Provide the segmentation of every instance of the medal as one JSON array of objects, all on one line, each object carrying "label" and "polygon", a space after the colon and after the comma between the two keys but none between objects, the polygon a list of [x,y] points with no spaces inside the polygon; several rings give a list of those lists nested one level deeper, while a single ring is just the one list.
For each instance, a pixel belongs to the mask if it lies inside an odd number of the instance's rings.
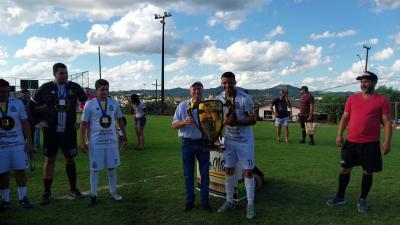
[{"label": "medal", "polygon": [[0,128],[7,131],[12,130],[14,128],[15,122],[14,118],[7,116],[8,110],[8,105],[9,101],[7,101],[5,111],[0,107],[0,111],[2,115],[2,118],[0,120]]},{"label": "medal", "polygon": [[107,98],[105,101],[105,108],[103,109],[101,102],[97,97],[97,101],[102,113],[102,117],[101,115],[100,120],[99,122],[101,126],[101,127],[106,128],[110,127],[111,125],[112,119],[111,121],[111,116],[110,116],[106,114],[107,108]]},{"label": "medal", "polygon": [[64,112],[68,110],[69,108],[70,103],[68,99],[66,97],[67,88],[66,87],[62,88],[58,87],[58,101],[55,105],[54,108],[55,106],[56,111],[60,112]]}]

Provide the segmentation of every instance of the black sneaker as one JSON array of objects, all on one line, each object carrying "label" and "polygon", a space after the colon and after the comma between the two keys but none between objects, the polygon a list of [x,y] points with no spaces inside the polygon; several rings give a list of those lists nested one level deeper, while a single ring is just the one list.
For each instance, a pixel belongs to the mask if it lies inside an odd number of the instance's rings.
[{"label": "black sneaker", "polygon": [[91,196],[90,202],[89,202],[88,206],[91,207],[95,206],[97,203],[97,196]]},{"label": "black sneaker", "polygon": [[299,142],[300,144],[304,144],[305,142],[304,138],[303,140],[302,138]]},{"label": "black sneaker", "polygon": [[5,201],[4,198],[1,204],[4,208],[6,208],[10,207],[11,203],[10,201]]},{"label": "black sneaker", "polygon": [[209,213],[213,211],[212,210],[208,202],[204,203],[202,203],[202,209],[207,212]]},{"label": "black sneaker", "polygon": [[44,205],[48,205],[51,201],[52,200],[51,193],[45,193],[42,197],[42,202],[39,204]]},{"label": "black sneaker", "polygon": [[26,196],[21,200],[19,200],[19,203],[23,208],[28,209],[32,208],[33,206],[29,201],[27,197]]},{"label": "black sneaker", "polygon": [[191,211],[194,207],[194,203],[192,202],[186,202],[186,203],[183,210],[185,212],[187,212]]},{"label": "black sneaker", "polygon": [[78,190],[80,189],[71,189],[70,194],[72,197],[77,198],[82,196],[82,193]]},{"label": "black sneaker", "polygon": [[345,198],[343,198],[335,196],[334,198],[330,199],[325,203],[330,206],[343,205],[347,204],[347,202]]}]

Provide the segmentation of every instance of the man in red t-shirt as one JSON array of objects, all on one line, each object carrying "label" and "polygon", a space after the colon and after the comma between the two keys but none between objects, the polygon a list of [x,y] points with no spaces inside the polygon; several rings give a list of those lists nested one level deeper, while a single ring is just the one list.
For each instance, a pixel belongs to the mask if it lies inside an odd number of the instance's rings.
[{"label": "man in red t-shirt", "polygon": [[[300,110],[299,121],[301,126],[302,132],[302,138],[300,141],[301,144],[305,143],[306,134],[305,123],[308,122],[313,122],[314,104],[314,97],[309,93],[308,88],[307,86],[302,86],[300,89],[300,93],[301,97],[300,102]],[[313,135],[310,134],[310,140],[309,144],[311,145],[315,145],[314,139]]]},{"label": "man in red t-shirt", "polygon": [[[391,119],[391,109],[389,99],[374,92],[378,78],[374,73],[367,71],[356,79],[360,81],[361,92],[349,97],[346,103],[345,110],[340,123],[336,140],[336,144],[342,147],[341,154],[341,171],[339,177],[339,181],[338,190],[336,196],[325,203],[328,205],[342,205],[347,203],[344,196],[346,188],[350,179],[350,174],[353,166],[362,166],[363,172],[361,192],[358,204],[358,212],[368,212],[368,206],[366,202],[366,198],[372,185],[373,177],[372,173],[382,171],[382,161],[381,154],[387,155],[390,151],[390,147],[392,134]],[[380,147],[380,127],[383,123],[384,131],[384,142]],[[346,127],[348,127],[347,140],[343,143],[343,133]]]},{"label": "man in red t-shirt", "polygon": [[[86,95],[88,99],[87,101],[91,100],[92,99],[96,98],[96,96],[92,94],[90,89],[89,87],[85,87],[84,89],[85,95]],[[84,108],[86,102],[79,102],[79,107],[82,112]]]}]

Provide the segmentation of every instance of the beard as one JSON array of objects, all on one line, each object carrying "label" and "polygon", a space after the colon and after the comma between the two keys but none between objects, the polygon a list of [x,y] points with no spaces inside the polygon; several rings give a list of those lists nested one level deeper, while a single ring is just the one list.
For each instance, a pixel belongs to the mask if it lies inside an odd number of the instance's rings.
[{"label": "beard", "polygon": [[374,87],[361,87],[362,92],[366,94],[372,94],[374,91]]}]

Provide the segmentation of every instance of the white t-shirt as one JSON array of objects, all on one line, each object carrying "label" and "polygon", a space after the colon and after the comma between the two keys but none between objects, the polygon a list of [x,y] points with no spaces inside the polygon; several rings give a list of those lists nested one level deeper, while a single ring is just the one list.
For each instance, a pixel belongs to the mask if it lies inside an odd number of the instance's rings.
[{"label": "white t-shirt", "polygon": [[101,108],[98,103],[97,98],[88,101],[85,105],[83,112],[82,118],[81,120],[90,123],[90,148],[111,148],[113,147],[118,148],[117,134],[116,127],[116,119],[123,117],[119,104],[116,100],[108,97],[107,102],[106,115],[111,116],[111,125],[107,128],[102,127],[100,124],[100,120],[103,115]]},{"label": "white t-shirt", "polygon": [[[21,122],[21,120],[28,119],[24,104],[21,100],[13,98],[9,98],[8,102],[8,106],[7,115],[13,118],[15,123],[14,128],[8,131],[4,130],[0,127],[0,151],[7,151],[23,149],[25,148],[24,143],[24,137]],[[4,117],[0,112],[0,118]]]},{"label": "white t-shirt", "polygon": [[[236,94],[234,98],[234,102],[235,112],[237,120],[244,120],[248,114],[254,114],[254,104],[250,96],[242,91],[236,89]],[[225,125],[225,138],[226,138],[238,141],[242,141],[249,138],[253,138],[253,132],[251,126],[233,126]],[[223,92],[217,96],[216,99],[222,101],[224,105],[223,109],[225,116],[228,112],[228,108],[226,106],[226,97],[225,92]]]},{"label": "white t-shirt", "polygon": [[133,104],[133,105],[135,112],[135,117],[139,119],[140,118],[144,116],[145,114],[144,109],[145,111],[145,107],[146,108],[144,103],[141,100],[139,104],[140,105]]}]

